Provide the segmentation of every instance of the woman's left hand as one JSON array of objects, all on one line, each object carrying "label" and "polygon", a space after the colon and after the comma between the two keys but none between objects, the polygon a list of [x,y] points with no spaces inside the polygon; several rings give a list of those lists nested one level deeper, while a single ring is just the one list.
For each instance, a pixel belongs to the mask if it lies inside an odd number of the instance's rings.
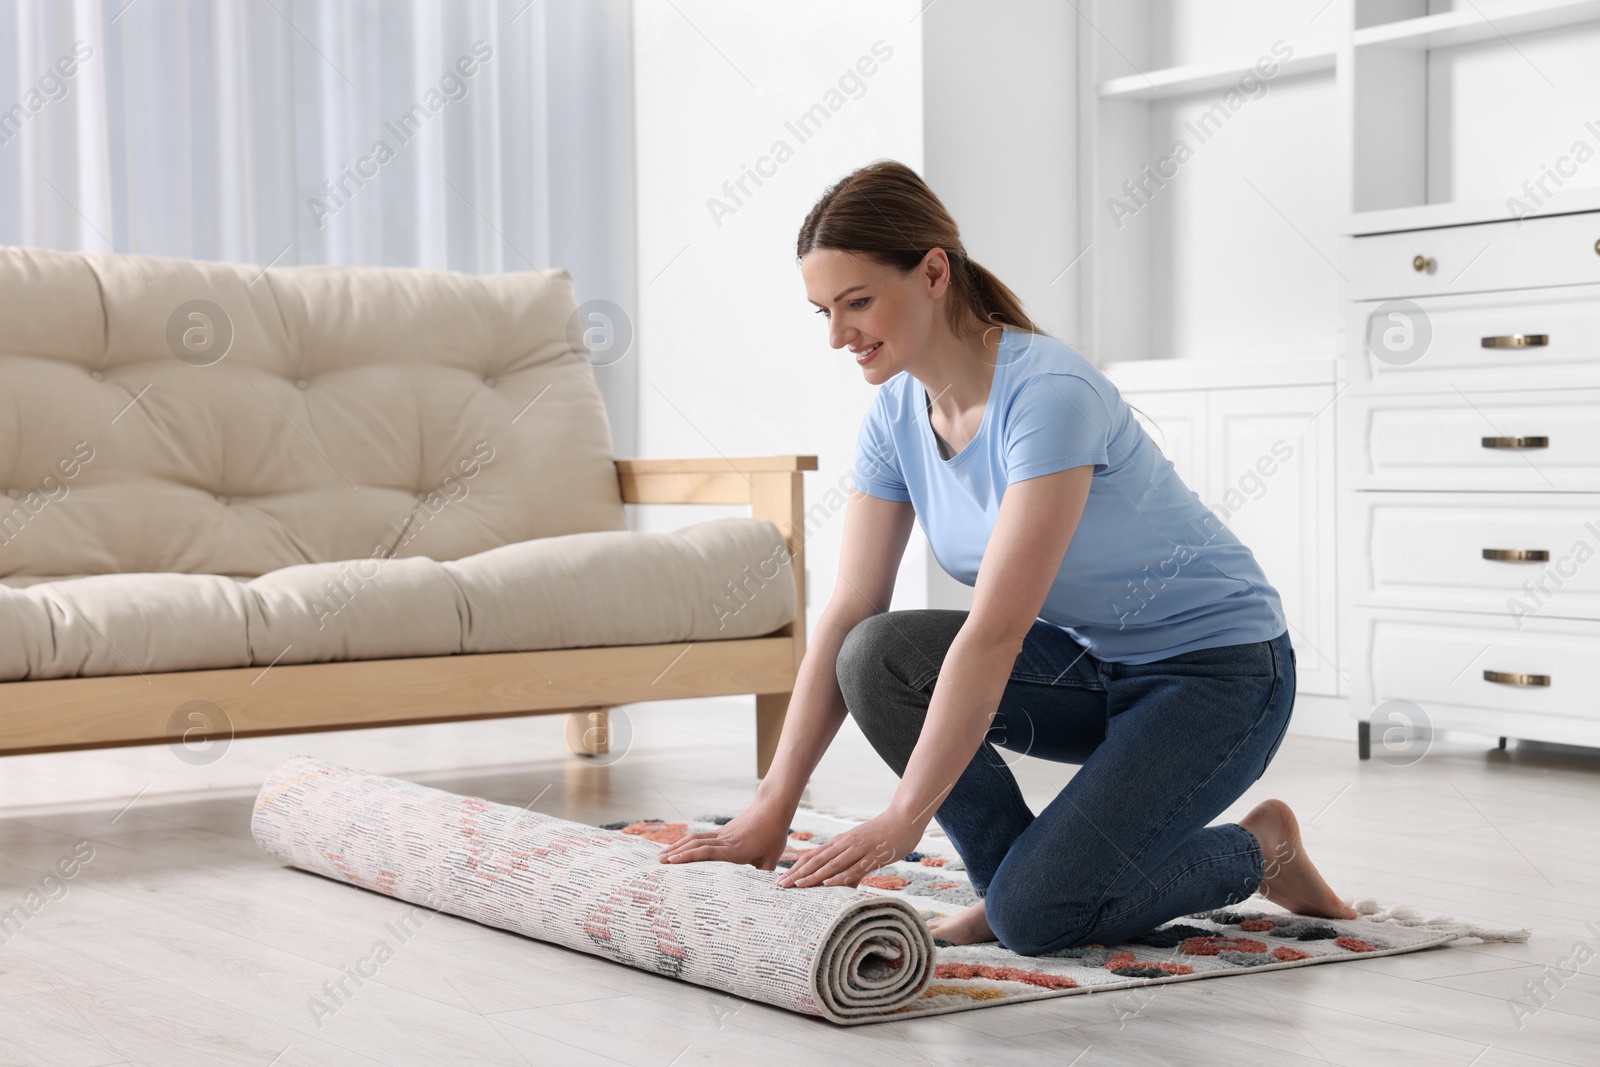
[{"label": "woman's left hand", "polygon": [[872,870],[901,859],[913,850],[921,837],[923,828],[892,809],[866,822],[835,835],[824,844],[801,854],[792,867],[776,881],[783,888],[819,885],[855,886]]}]

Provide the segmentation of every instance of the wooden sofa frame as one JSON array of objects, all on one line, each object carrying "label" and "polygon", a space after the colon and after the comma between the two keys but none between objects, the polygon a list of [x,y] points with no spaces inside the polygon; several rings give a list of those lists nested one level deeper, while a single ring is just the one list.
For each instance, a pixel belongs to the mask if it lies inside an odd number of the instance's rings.
[{"label": "wooden sofa frame", "polygon": [[[817,470],[817,456],[792,455],[709,459],[622,459],[615,462],[624,503],[748,504],[753,518],[768,518],[783,532],[790,555],[796,607],[795,620],[763,637],[682,643],[373,660],[6,682],[0,684],[0,755],[154,744],[196,743],[229,738],[564,713],[567,748],[582,755],[601,755],[609,748],[609,708],[632,702],[747,694],[756,696],[756,774],[764,777],[772,760],[805,647],[804,515],[802,471]],[[223,722],[184,727],[174,712],[190,701],[207,701],[224,710]]]}]

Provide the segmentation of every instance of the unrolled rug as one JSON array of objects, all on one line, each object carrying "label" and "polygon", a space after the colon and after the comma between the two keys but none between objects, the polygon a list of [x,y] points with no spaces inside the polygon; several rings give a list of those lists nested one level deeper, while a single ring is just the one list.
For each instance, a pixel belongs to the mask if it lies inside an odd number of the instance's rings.
[{"label": "unrolled rug", "polygon": [[[1238,905],[1174,919],[1147,933],[1115,945],[1089,944],[1034,957],[1013,953],[994,942],[961,946],[935,939],[934,980],[913,999],[877,1017],[900,1019],[1072,994],[1124,990],[1194,979],[1412,952],[1473,936],[1484,941],[1526,941],[1529,929],[1492,930],[1442,916],[1426,919],[1414,908],[1367,899],[1347,900],[1360,914],[1354,920],[1333,920],[1293,914],[1257,896]],[[936,823],[911,854],[868,874],[860,884],[908,902],[926,920],[951,913],[978,901],[962,863]],[[778,862],[779,870],[790,868],[803,851],[823,845],[834,835],[861,820],[802,808],[793,818],[787,848]],[[712,830],[732,819],[732,815],[703,815],[675,821],[650,818],[606,824],[601,828],[644,837],[666,846],[688,833]],[[1136,1014],[1145,1001],[1138,993],[1107,1000],[1114,1017]]]},{"label": "unrolled rug", "polygon": [[[648,819],[596,827],[297,756],[281,763],[264,782],[254,809],[251,832],[262,849],[291,865],[439,911],[844,1025],[907,1018],[1017,1001],[1410,951],[1463,938],[1526,940],[1528,930],[1495,931],[1358,900],[1361,919],[1340,921],[1295,916],[1266,904],[1184,917],[1124,944],[1082,946],[1043,957],[1021,957],[994,944],[936,947],[924,919],[976,900],[958,860],[934,831],[910,855],[870,874],[858,887],[777,888],[774,872],[716,861],[666,866],[656,859],[661,844],[729,820],[715,815],[672,822]],[[783,865],[853,822],[805,811],[797,813]]]}]

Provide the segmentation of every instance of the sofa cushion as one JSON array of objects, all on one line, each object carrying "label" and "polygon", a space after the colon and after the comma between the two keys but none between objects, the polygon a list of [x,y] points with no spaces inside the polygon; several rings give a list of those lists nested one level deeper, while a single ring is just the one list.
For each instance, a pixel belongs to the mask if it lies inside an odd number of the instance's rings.
[{"label": "sofa cushion", "polygon": [[565,534],[507,545],[452,561],[390,557],[295,565],[247,579],[201,574],[154,573],[16,578],[0,581],[0,681],[140,673],[332,661],[732,639],[766,635],[795,618],[794,577],[779,527],[767,519],[715,519],[667,533],[617,531]]},{"label": "sofa cushion", "polygon": [[627,530],[605,408],[583,349],[571,279],[562,268],[478,276],[438,270],[313,266],[272,268],[181,259],[0,248],[0,577],[165,572],[255,577],[290,566],[370,557],[376,551],[448,561],[519,541],[585,532]]}]

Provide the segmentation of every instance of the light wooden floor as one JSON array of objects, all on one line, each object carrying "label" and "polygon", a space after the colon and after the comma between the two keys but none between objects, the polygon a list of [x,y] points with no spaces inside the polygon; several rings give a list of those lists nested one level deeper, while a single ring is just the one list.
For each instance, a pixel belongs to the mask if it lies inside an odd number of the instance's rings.
[{"label": "light wooden floor", "polygon": [[[1266,777],[1223,817],[1236,818],[1263,796],[1281,795],[1299,811],[1311,853],[1341,892],[1397,900],[1494,927],[1533,927],[1528,944],[1462,944],[1406,955],[999,1007],[899,1023],[844,1029],[449,917],[433,916],[335,1015],[314,1023],[307,999],[370,950],[409,906],[283,867],[253,846],[247,821],[256,786],[280,758],[300,752],[521,806],[547,788],[536,810],[588,822],[738,811],[753,791],[753,702],[635,705],[629,750],[610,767],[587,766],[562,751],[558,718],[237,741],[212,765],[189,766],[164,747],[0,759],[0,912],[22,902],[51,866],[88,840],[95,856],[0,948],[0,1064],[291,1067],[350,1065],[806,1063],[896,1065],[1318,1063],[1482,1066],[1600,1062],[1600,953],[1558,989],[1544,1008],[1515,1026],[1510,1002],[1581,944],[1599,953],[1600,871],[1600,761],[1578,750],[1516,745],[1502,754],[1467,736],[1439,739],[1425,758],[1408,768],[1357,762],[1353,744],[1290,735]],[[895,780],[849,723],[813,780],[807,803],[872,813],[889,797]],[[1015,768],[1029,801],[1042,806],[1072,769],[1022,758]]]}]

